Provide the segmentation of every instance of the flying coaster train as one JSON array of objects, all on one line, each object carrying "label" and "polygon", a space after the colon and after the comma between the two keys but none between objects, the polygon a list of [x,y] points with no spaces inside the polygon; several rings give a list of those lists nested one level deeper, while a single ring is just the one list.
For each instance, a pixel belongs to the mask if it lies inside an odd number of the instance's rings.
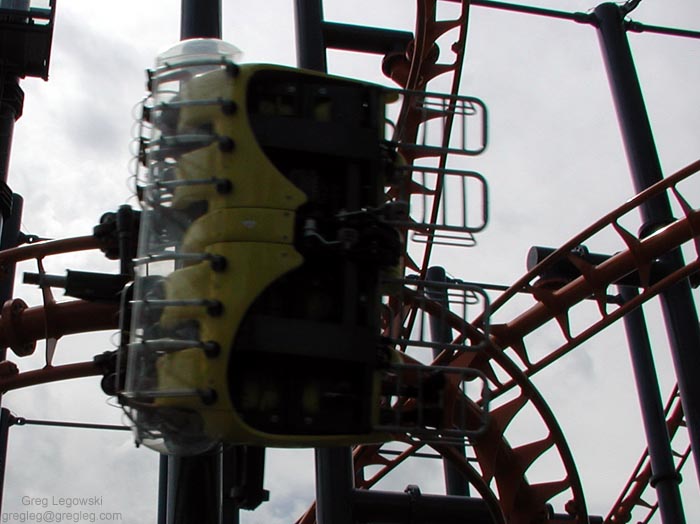
[{"label": "flying coaster train", "polygon": [[[385,137],[387,104],[407,94],[372,84],[287,67],[234,63],[235,49],[219,40],[187,40],[161,55],[149,77],[150,98],[144,106],[142,125],[149,131],[140,148],[140,160],[146,171],[138,192],[143,206],[133,298],[122,313],[131,323],[125,387],[120,397],[140,443],[169,454],[199,454],[225,442],[287,447],[337,445],[387,441],[397,432],[431,440],[460,442],[484,428],[487,406],[483,390],[478,404],[460,393],[467,382],[486,383],[478,370],[423,365],[408,350],[411,346],[449,352],[473,350],[467,343],[430,342],[418,326],[403,339],[391,321],[392,304],[406,303],[405,293],[425,302],[440,293],[465,302],[478,291],[457,283],[439,289],[416,278],[405,280],[402,258],[409,228],[420,228],[409,212],[411,198],[397,188],[410,186],[411,173],[390,137]],[[443,106],[458,102],[444,97]]]}]

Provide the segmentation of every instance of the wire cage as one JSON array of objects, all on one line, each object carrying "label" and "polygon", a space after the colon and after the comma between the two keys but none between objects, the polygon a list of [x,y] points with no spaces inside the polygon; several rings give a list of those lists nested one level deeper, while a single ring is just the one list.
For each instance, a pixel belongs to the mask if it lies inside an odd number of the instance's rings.
[{"label": "wire cage", "polygon": [[[480,370],[464,366],[445,365],[457,356],[467,354],[475,356],[488,344],[490,300],[482,287],[458,281],[441,281],[407,278],[403,279],[386,279],[385,286],[391,290],[385,305],[387,343],[403,355],[402,359],[389,364],[383,387],[386,403],[381,415],[378,430],[404,433],[412,440],[448,443],[465,443],[484,432],[487,425],[490,395],[487,378]],[[469,325],[468,319],[477,316],[484,319],[481,329],[477,330]]]}]

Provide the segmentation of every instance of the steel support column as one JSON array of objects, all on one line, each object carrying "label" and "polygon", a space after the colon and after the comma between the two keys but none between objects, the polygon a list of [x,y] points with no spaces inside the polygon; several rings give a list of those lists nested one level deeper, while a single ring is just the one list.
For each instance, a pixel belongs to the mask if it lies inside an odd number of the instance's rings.
[{"label": "steel support column", "polygon": [[[448,280],[444,267],[434,266],[427,269],[426,278],[428,282],[435,282],[444,285],[434,288],[426,287],[427,294],[430,299],[440,303],[447,310],[449,310],[449,301],[447,289],[444,286]],[[468,483],[458,469],[453,466],[447,459],[443,459],[443,463],[446,493],[448,495],[463,496],[467,496],[470,492]],[[451,343],[453,339],[451,328],[447,324],[445,318],[434,315],[430,316],[430,326],[431,338],[434,342],[441,343]],[[455,446],[459,453],[466,456],[464,446]],[[436,358],[440,354],[440,349],[433,349],[433,357]]]},{"label": "steel support column", "polygon": [[1,408],[0,411],[0,500],[1,502],[4,492],[4,485],[6,465],[9,430],[14,423],[14,418],[7,408]]},{"label": "steel support column", "polygon": [[[24,93],[19,84],[19,76],[15,73],[4,72],[0,77],[0,160],[0,207],[3,213],[0,217],[0,232],[2,236],[0,243],[0,249],[5,249],[16,245],[21,219],[21,197],[15,197],[7,184],[10,156],[15,123],[20,117],[23,111]],[[2,408],[0,418],[0,510],[2,509],[9,429],[12,424],[12,416],[6,408]],[[15,272],[15,264],[11,265],[0,278],[0,305],[12,298]],[[0,0],[0,8],[28,11],[30,6],[30,0]],[[0,360],[5,360],[7,348],[3,347],[0,351]],[[18,200],[19,208],[13,211],[12,202]],[[14,220],[14,225],[5,224]],[[17,233],[8,229],[17,229]],[[8,245],[11,241],[15,245]],[[25,51],[21,48],[18,52]]]},{"label": "steel support column", "polygon": [[[636,192],[640,192],[663,178],[658,156],[634,62],[626,34],[623,16],[620,6],[612,3],[606,3],[597,7],[594,11],[599,38]],[[700,334],[697,312],[688,280],[684,280],[663,292],[660,298],[670,341],[671,351],[697,473],[700,477],[700,389]],[[670,203],[667,196],[663,194],[644,204],[641,209],[644,222],[642,235],[649,234],[673,220]],[[682,267],[684,263],[679,250],[663,258],[661,262],[671,271]]]},{"label": "steel support column", "polygon": [[158,493],[157,524],[168,524],[167,518],[168,498],[168,456],[163,454],[159,455],[159,474],[158,485],[159,489]]},{"label": "steel support column", "polygon": [[[664,414],[664,409],[660,393],[658,380],[650,344],[647,327],[641,306],[624,316],[624,322],[642,415],[652,472],[653,485],[656,489],[660,515],[664,524],[682,524],[686,523],[679,487],[681,480],[680,475],[676,473],[672,450]],[[627,302],[639,295],[635,287],[619,286],[620,293],[624,301]]]},{"label": "steel support column", "polygon": [[181,34],[180,39],[184,40],[196,38],[215,38],[220,39],[222,35],[221,22],[221,0],[182,0],[181,7]]},{"label": "steel support column", "polygon": [[[165,491],[166,510],[158,513],[160,519],[164,512],[167,524],[222,524],[220,500],[222,499],[220,477],[222,469],[221,460],[219,454],[187,457],[169,456],[161,459],[161,471],[159,491],[159,501]],[[185,40],[197,38],[221,38],[221,0],[181,0],[181,14],[180,39]]]},{"label": "steel support column", "polygon": [[297,55],[297,61],[300,68],[326,72],[327,68],[326,53],[326,46],[324,41],[322,0],[295,0]]},{"label": "steel support column", "polygon": [[[319,448],[315,450],[316,492],[316,519],[318,524],[352,524],[352,492],[354,488],[354,468],[351,447],[341,447],[339,448]],[[323,72],[327,72],[326,49],[323,33],[323,17],[322,0],[296,0],[295,5],[297,40],[297,62],[300,67]]]},{"label": "steel support column", "polygon": [[[10,216],[2,225],[2,233],[0,237],[0,251],[18,246],[19,242],[21,224],[24,200],[20,195],[15,193],[12,198],[12,210]],[[12,298],[14,286],[16,264],[6,264],[0,277],[0,300],[3,302]]]},{"label": "steel support column", "polygon": [[352,501],[354,486],[354,472],[351,448],[347,447],[321,448],[315,450],[316,466],[316,524],[354,524]]}]

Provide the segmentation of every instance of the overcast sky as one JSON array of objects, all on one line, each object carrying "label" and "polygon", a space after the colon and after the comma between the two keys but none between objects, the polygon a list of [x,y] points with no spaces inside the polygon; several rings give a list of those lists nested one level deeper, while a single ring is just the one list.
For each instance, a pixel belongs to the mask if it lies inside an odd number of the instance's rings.
[{"label": "overcast sky", "polygon": [[[595,31],[591,26],[473,7],[471,17],[462,93],[480,97],[489,107],[491,141],[485,154],[463,165],[487,176],[491,193],[491,221],[473,249],[439,250],[434,259],[457,278],[508,285],[525,272],[525,255],[531,245],[557,246],[634,195]],[[16,127],[9,184],[25,198],[24,232],[55,238],[89,234],[101,215],[126,202],[137,205],[127,185],[134,107],[144,95],[145,69],[152,65],[156,54],[179,39],[179,3],[175,0],[123,1],[63,0],[59,1],[49,83],[30,78],[22,83],[26,93],[24,115]],[[624,334],[619,325],[592,340],[535,379],[561,424],[576,459],[592,514],[605,515],[634,467],[644,444]],[[12,429],[3,510],[23,510],[22,496],[104,496],[104,511],[124,512],[124,523],[154,523],[157,455],[148,449],[135,449],[129,433],[25,427]],[[700,116],[700,41],[648,34],[629,35],[665,174],[669,174],[697,159]],[[292,0],[224,1],[224,38],[241,48],[244,61],[295,64]],[[9,393],[2,400],[16,415],[29,418],[121,423],[120,410],[110,406],[94,378]],[[313,465],[309,451],[271,452],[266,482],[273,499],[257,513],[246,515],[246,522],[294,522],[311,498]],[[412,30],[415,4],[406,0],[326,0],[327,20]],[[646,23],[700,30],[700,4],[695,0],[643,0],[631,18]],[[55,364],[82,361],[112,347],[109,334],[75,336],[59,341]],[[384,83],[378,59],[332,52],[329,61],[330,72]],[[400,490],[411,482],[428,491],[442,490],[440,472],[418,462],[386,485]],[[116,267],[94,252],[46,261],[49,272],[86,268],[116,272]],[[658,322],[652,322],[652,334],[664,398],[674,383],[665,336]],[[700,521],[697,480],[690,464],[684,473],[689,522]],[[529,4],[585,13],[597,5],[589,0],[534,0]],[[38,292],[19,283],[15,292],[32,306],[41,303]],[[36,356],[18,362],[23,371],[43,366],[42,346]],[[604,242],[589,247],[594,251],[613,252],[620,248]],[[647,310],[651,319],[658,319],[658,307],[652,304]],[[699,191],[687,195],[698,208]]]}]

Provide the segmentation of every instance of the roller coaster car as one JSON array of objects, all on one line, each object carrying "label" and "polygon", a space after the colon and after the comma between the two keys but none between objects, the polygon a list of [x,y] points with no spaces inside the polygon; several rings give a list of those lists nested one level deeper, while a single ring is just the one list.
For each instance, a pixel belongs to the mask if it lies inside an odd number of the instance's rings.
[{"label": "roller coaster car", "polygon": [[136,427],[137,440],[167,453],[198,453],[222,442],[288,447],[336,445],[387,440],[389,436],[379,431],[383,370],[396,355],[381,338],[381,275],[396,269],[402,249],[401,235],[376,212],[386,203],[384,187],[395,161],[384,140],[384,111],[390,95],[380,86],[276,66],[231,64],[208,72],[185,75],[166,70],[153,78],[154,105],[149,113],[154,132],[147,148],[149,177],[144,189],[144,214],[141,231],[126,387],[121,397]]}]

